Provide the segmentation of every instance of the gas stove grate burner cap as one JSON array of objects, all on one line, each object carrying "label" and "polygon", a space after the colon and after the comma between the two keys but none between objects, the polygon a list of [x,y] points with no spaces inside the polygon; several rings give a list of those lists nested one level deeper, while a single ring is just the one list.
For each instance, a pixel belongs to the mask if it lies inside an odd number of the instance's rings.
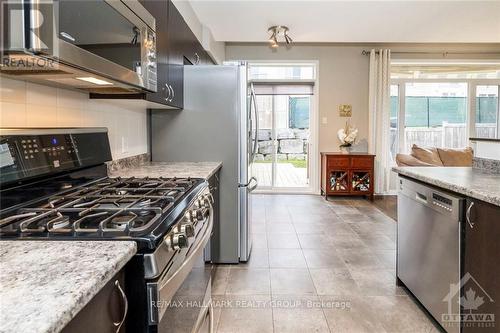
[{"label": "gas stove grate burner cap", "polygon": [[[139,208],[150,208],[151,206],[151,199],[146,199],[141,201],[137,204],[138,209]],[[149,215],[150,212],[146,210],[142,211],[139,211],[138,214],[144,216]]]},{"label": "gas stove grate burner cap", "polygon": [[70,224],[70,220],[68,216],[63,216],[62,214],[58,213],[58,217],[52,220],[47,223],[47,230],[49,231],[54,230],[58,231],[57,230],[65,228],[69,226]]},{"label": "gas stove grate burner cap", "polygon": [[134,215],[121,215],[111,218],[110,222],[106,224],[106,229],[110,229],[125,230],[129,227],[131,227],[131,223],[133,222],[136,217],[135,213]]}]

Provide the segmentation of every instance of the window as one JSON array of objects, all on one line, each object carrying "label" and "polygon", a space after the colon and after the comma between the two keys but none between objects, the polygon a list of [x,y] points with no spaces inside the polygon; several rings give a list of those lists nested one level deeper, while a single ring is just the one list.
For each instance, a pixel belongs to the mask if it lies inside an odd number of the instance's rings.
[{"label": "window", "polygon": [[310,105],[310,96],[300,97],[295,97],[289,96],[289,128],[300,129],[309,129],[309,123],[310,111],[309,113]]},{"label": "window", "polygon": [[475,122],[475,137],[482,138],[497,138],[499,114],[499,85],[476,85],[476,99]]},{"label": "window", "polygon": [[467,83],[406,83],[405,90],[405,127],[406,151],[410,150],[413,144],[430,147],[460,148],[466,146],[466,119],[467,97]]},{"label": "window", "polygon": [[451,62],[401,60],[395,59],[391,64],[390,125],[390,154],[393,159],[396,152],[409,153],[413,144],[432,147],[461,148],[469,145],[469,137],[490,138],[499,138],[500,132],[499,98],[500,88],[500,63],[496,61],[473,61]]},{"label": "window", "polygon": [[398,138],[399,134],[398,127],[399,101],[399,85],[391,85],[390,90],[390,140],[389,139],[390,149],[391,160],[394,164],[396,157],[398,150]]},{"label": "window", "polygon": [[250,68],[249,77],[253,80],[315,80],[315,66],[311,64],[260,64],[254,63]]}]

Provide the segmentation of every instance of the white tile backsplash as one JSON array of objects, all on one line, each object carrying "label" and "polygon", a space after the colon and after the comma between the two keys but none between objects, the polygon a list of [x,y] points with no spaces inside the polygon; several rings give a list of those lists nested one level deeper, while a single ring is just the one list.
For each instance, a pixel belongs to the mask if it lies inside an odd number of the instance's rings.
[{"label": "white tile backsplash", "polygon": [[26,103],[29,104],[46,106],[55,107],[57,106],[57,89],[47,86],[32,83],[28,82],[26,85]]},{"label": "white tile backsplash", "polygon": [[107,127],[113,159],[118,159],[148,152],[147,151],[147,113],[144,108],[136,106],[128,106],[123,103],[118,104],[111,101],[89,99],[87,93],[65,89],[57,88],[6,78],[0,76],[0,127]]},{"label": "white tile backsplash", "polygon": [[22,104],[26,103],[26,82],[24,81],[7,79],[0,76],[0,100],[4,102],[18,103],[22,103]]}]

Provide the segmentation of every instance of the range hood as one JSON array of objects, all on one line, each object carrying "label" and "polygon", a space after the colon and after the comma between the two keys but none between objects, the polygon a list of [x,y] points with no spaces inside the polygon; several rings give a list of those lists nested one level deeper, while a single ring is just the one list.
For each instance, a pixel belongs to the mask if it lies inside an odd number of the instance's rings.
[{"label": "range hood", "polygon": [[[65,64],[42,56],[38,56],[23,54],[8,54],[7,57],[9,63],[20,63],[20,66],[8,66],[0,65],[0,73],[4,76],[19,80],[23,80],[56,87],[71,88],[86,91],[90,93],[101,94],[121,94],[138,93],[144,91],[144,89],[127,84],[74,66]],[[3,63],[7,62],[4,56]]]}]

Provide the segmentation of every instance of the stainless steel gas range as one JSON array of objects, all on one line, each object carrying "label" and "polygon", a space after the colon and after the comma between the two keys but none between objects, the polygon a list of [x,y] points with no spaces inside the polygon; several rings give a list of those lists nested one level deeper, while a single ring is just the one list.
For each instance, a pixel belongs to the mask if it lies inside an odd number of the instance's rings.
[{"label": "stainless steel gas range", "polygon": [[0,129],[0,176],[1,180],[0,211],[0,239],[51,241],[56,240],[131,240],[137,243],[138,253],[126,267],[127,320],[125,327],[129,332],[199,332],[203,329],[212,332],[211,288],[211,268],[204,261],[204,250],[211,236],[213,225],[213,200],[205,180],[189,178],[108,178],[105,162],[112,159],[106,129],[95,128],[91,129]]}]

